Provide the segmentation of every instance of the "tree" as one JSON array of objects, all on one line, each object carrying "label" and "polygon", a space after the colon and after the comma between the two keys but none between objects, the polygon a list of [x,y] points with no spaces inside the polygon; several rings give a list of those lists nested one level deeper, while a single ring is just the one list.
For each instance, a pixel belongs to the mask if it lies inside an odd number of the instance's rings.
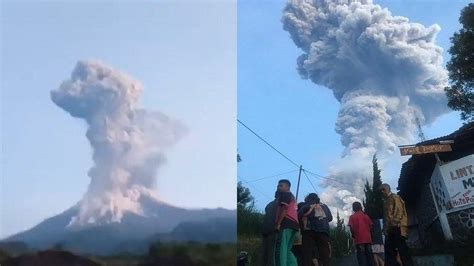
[{"label": "tree", "polygon": [[251,194],[250,190],[246,187],[241,184],[243,183],[239,181],[237,187],[237,206],[240,207],[244,208],[249,207],[248,203],[249,205],[249,202],[251,207],[252,205],[253,206],[254,199],[252,195]]},{"label": "tree", "polygon": [[260,236],[263,219],[263,214],[257,211],[254,207],[254,199],[249,189],[243,186],[241,182],[238,182],[237,187],[237,232],[239,237],[245,235]]},{"label": "tree", "polygon": [[366,178],[366,182],[364,186],[365,199],[363,200],[363,204],[365,212],[368,215],[372,218],[373,206],[373,190],[369,183],[369,182]]},{"label": "tree", "polygon": [[352,243],[352,239],[349,232],[346,229],[344,223],[344,219],[340,219],[339,211],[337,211],[336,222],[336,227],[332,229],[331,230],[330,232],[333,243],[332,243],[334,255],[336,257],[340,257],[349,254],[351,251]]},{"label": "tree", "polygon": [[379,219],[383,218],[383,199],[382,201],[383,196],[380,190],[380,186],[382,185],[381,175],[381,171],[378,166],[378,163],[376,155],[374,155],[372,160],[373,170],[373,179],[371,187],[367,179],[364,189],[365,195],[365,200],[363,203],[366,213],[373,219]]},{"label": "tree", "polygon": [[461,119],[467,122],[471,122],[474,121],[474,3],[471,3],[462,9],[459,21],[463,27],[451,37],[451,41],[452,45],[449,50],[451,57],[450,61],[447,64],[451,86],[444,88],[448,99],[448,105],[452,110],[461,111]]}]

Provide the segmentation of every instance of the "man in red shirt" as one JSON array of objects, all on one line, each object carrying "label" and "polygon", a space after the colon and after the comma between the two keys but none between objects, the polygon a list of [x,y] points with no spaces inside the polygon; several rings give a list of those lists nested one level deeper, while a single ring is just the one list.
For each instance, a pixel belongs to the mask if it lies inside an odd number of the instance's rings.
[{"label": "man in red shirt", "polygon": [[357,259],[360,266],[373,266],[373,258],[371,248],[372,241],[371,236],[371,230],[372,222],[368,215],[365,214],[362,210],[362,206],[360,202],[353,202],[353,208],[354,214],[350,216],[348,224],[353,238],[356,245]]}]

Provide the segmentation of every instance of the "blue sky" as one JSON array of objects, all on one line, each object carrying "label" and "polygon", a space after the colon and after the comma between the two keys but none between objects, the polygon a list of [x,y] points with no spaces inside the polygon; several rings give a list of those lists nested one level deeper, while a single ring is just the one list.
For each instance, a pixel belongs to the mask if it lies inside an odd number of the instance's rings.
[{"label": "blue sky", "polygon": [[190,132],[168,155],[168,163],[160,172],[158,179],[158,191],[161,198],[177,206],[192,207],[216,207],[235,208],[236,92],[237,65],[236,14],[236,3],[228,1],[140,1],[73,1],[30,2],[20,1],[2,1],[2,33],[1,78],[2,82],[1,117],[2,146],[0,204],[0,238],[26,229],[51,216],[60,213],[80,200],[87,188],[89,181],[87,173],[92,164],[90,148],[85,136],[86,127],[82,121],[75,119],[53,104],[48,93],[57,88],[62,81],[68,78],[78,59],[99,59],[141,81],[144,87],[141,103],[146,108],[159,110],[183,122]]},{"label": "blue sky", "polygon": [[[296,59],[301,53],[283,28],[280,20],[285,1],[257,1],[243,0],[238,3],[238,116],[241,120],[292,159],[306,168],[324,176],[329,166],[340,158],[343,147],[334,129],[339,106],[329,89],[318,88],[310,81],[301,79],[296,70]],[[245,180],[244,185],[249,187],[257,203],[257,208],[262,209],[272,197],[278,178],[288,178],[296,184],[297,168],[268,147],[242,126],[238,126],[238,149],[243,161],[238,164],[238,180]],[[459,28],[458,20],[460,11],[470,1],[426,0],[389,0],[374,2],[388,8],[393,14],[407,17],[413,22],[417,22],[427,26],[437,23],[442,27],[437,39],[438,43],[444,50],[445,62],[449,58],[447,51],[450,45],[449,39]],[[462,125],[458,113],[453,112],[439,118],[433,125],[423,128],[426,138],[433,138],[450,133]],[[383,179],[396,187],[400,168],[383,170]],[[303,175],[300,195],[314,191]],[[292,173],[256,181],[251,181],[293,170]],[[318,192],[322,191],[317,179],[310,177]]]}]

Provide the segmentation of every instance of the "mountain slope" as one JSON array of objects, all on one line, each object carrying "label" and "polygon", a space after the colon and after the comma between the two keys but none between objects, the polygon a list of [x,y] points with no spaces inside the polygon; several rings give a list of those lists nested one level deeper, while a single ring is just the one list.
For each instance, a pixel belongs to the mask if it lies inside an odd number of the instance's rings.
[{"label": "mountain slope", "polygon": [[153,241],[160,241],[164,242],[169,241],[191,241],[211,243],[214,242],[235,242],[237,239],[236,219],[232,217],[228,218],[212,218],[205,221],[189,221],[180,223],[172,232],[163,234],[158,234],[153,237]]},{"label": "mountain slope", "polygon": [[[235,229],[236,212],[232,210],[220,209],[187,209],[175,207],[152,199],[145,199],[141,201],[145,216],[127,212],[122,218],[121,222],[95,224],[79,227],[67,227],[71,220],[78,212],[78,207],[73,207],[60,214],[47,219],[31,229],[9,237],[5,241],[19,241],[27,243],[31,247],[37,249],[44,249],[59,245],[66,249],[76,252],[94,254],[108,254],[119,251],[128,251],[132,246],[136,252],[145,249],[154,235],[169,233],[174,229],[179,231],[183,224],[191,223],[208,224],[204,221],[215,219],[223,219],[222,228],[214,226],[213,234],[218,234],[222,230],[222,235],[228,235],[230,225],[233,220]],[[191,237],[186,240],[186,234],[177,234],[176,239],[168,236],[168,240],[177,240],[181,241],[192,240],[200,241]],[[200,239],[217,239],[214,237],[206,237],[206,233],[200,235]],[[231,241],[236,240],[228,238],[222,241]]]}]

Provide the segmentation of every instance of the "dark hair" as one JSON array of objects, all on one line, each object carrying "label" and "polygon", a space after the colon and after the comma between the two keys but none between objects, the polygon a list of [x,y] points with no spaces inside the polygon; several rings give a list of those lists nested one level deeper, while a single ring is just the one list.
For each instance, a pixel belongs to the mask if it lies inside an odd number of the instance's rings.
[{"label": "dark hair", "polygon": [[278,183],[284,183],[288,185],[288,187],[291,187],[291,184],[289,180],[285,179],[281,179],[281,181],[280,179]]},{"label": "dark hair", "polygon": [[297,207],[298,211],[302,209],[301,208],[305,205],[307,204],[305,202],[301,202],[297,204]]},{"label": "dark hair", "polygon": [[279,197],[279,192],[277,191],[275,191],[274,197],[275,199]]},{"label": "dark hair", "polygon": [[353,203],[352,206],[354,212],[359,211],[363,210],[362,209],[362,206],[360,202],[357,201]]},{"label": "dark hair", "polygon": [[380,190],[385,189],[389,192],[391,191],[391,188],[389,184],[385,183],[384,183],[380,186],[379,190],[380,188]]},{"label": "dark hair", "polygon": [[312,193],[308,194],[305,198],[305,202],[311,204],[318,204],[320,203],[320,199],[316,193]]}]

